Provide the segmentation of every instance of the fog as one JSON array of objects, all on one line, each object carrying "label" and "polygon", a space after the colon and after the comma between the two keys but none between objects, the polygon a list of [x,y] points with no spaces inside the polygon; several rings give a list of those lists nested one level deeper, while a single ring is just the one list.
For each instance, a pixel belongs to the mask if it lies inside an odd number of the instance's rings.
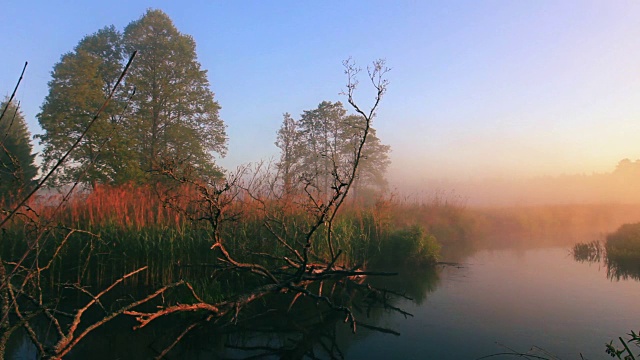
[{"label": "fog", "polygon": [[469,206],[518,206],[584,204],[640,204],[640,160],[623,159],[608,172],[600,172],[538,176],[533,175],[523,176],[515,173],[511,176],[503,173],[463,178],[447,178],[424,175],[411,178],[390,173],[392,191],[408,199],[428,200],[434,197],[443,198]]}]

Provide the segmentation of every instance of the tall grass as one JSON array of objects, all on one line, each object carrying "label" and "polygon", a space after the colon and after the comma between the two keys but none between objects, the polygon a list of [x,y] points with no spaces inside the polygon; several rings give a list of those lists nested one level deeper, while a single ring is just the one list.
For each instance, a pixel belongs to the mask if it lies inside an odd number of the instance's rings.
[{"label": "tall grass", "polygon": [[[125,185],[117,187],[112,187],[98,184],[93,190],[74,194],[71,198],[64,202],[64,209],[58,210],[56,205],[62,203],[63,195],[57,194],[40,195],[31,202],[30,206],[38,211],[42,218],[50,219],[69,226],[79,226],[85,229],[94,226],[114,225],[121,228],[132,229],[138,229],[156,226],[165,226],[182,227],[186,221],[162,202],[153,188],[146,186]],[[189,192],[189,188],[183,188],[182,192]]]},{"label": "tall grass", "polygon": [[[34,224],[48,228],[39,243],[44,245],[29,257],[30,262],[51,258],[63,241],[62,254],[53,261],[49,278],[51,282],[109,283],[122,274],[140,266],[149,266],[149,270],[135,280],[144,285],[162,284],[186,278],[195,283],[212,274],[220,264],[215,251],[209,249],[213,243],[211,228],[205,223],[195,222],[183,213],[175,211],[159,195],[163,189],[131,185],[112,187],[99,185],[90,192],[82,192],[65,202],[61,210],[52,204],[59,204],[62,195],[39,195],[28,204],[34,210],[14,219],[0,236],[10,241],[1,241],[3,259],[19,259],[33,242]],[[429,265],[436,261],[441,248],[472,247],[499,233],[512,244],[523,237],[536,239],[564,229],[602,228],[618,221],[621,213],[634,217],[638,209],[607,206],[572,206],[478,209],[467,209],[460,200],[438,197],[422,202],[403,200],[388,195],[365,204],[354,202],[345,204],[334,224],[332,233],[335,248],[342,251],[339,264],[346,267],[362,267],[414,265]],[[218,228],[226,247],[246,261],[265,264],[291,254],[275,237],[274,232],[292,247],[299,246],[305,228],[310,227],[313,217],[298,199],[262,199],[240,195],[226,210],[227,221]],[[609,255],[622,257],[640,253],[628,239],[634,228],[622,228],[619,235],[611,235],[607,248]],[[314,234],[312,245],[316,258],[327,258],[330,251],[326,243],[327,229],[323,228]],[[186,209],[198,195],[186,187],[174,190],[173,204]],[[69,228],[82,230],[66,237]],[[38,219],[49,219],[44,224]]]},{"label": "tall grass", "polygon": [[[17,259],[28,252],[27,264],[52,260],[47,279],[50,285],[64,283],[87,284],[108,284],[133,269],[148,265],[148,270],[128,282],[140,285],[156,285],[186,279],[195,285],[212,286],[210,279],[223,264],[218,261],[218,254],[210,248],[214,242],[210,224],[197,222],[184,213],[174,211],[158,194],[159,190],[140,186],[123,186],[119,187],[97,186],[93,191],[81,193],[66,201],[61,209],[51,205],[61,200],[59,195],[35,198],[30,205],[33,210],[31,218],[15,218],[0,236],[8,241],[0,241],[3,259]],[[439,214],[431,207],[423,207],[420,211],[390,199],[381,199],[370,207],[355,203],[345,206],[334,223],[332,234],[335,248],[343,252],[338,265],[350,267],[417,265],[427,266],[436,262],[439,246],[430,230],[442,225],[448,215]],[[272,200],[240,196],[226,210],[226,220],[218,229],[227,249],[238,255],[240,260],[271,265],[275,258],[281,258],[290,254],[278,240],[276,235],[294,247],[299,246],[305,229],[311,225],[314,217],[294,199]],[[313,235],[312,248],[315,258],[329,258],[330,251],[326,242],[327,229],[323,228]],[[181,196],[171,200],[186,209],[198,195],[185,188],[176,192]],[[47,229],[38,241],[39,247],[34,253],[28,251],[34,240],[30,230],[35,224]],[[238,285],[238,279],[219,279],[218,286],[224,282],[227,289]],[[440,219],[433,223],[425,223],[431,217]],[[48,223],[38,223],[39,219],[48,219]]]},{"label": "tall grass", "polygon": [[595,240],[590,242],[584,243],[578,243],[573,246],[571,252],[575,260],[581,262],[596,262],[600,261],[604,253],[604,249],[600,241]]},{"label": "tall grass", "polygon": [[609,277],[614,279],[627,278],[640,279],[640,223],[632,223],[623,225],[614,232],[608,235],[605,244],[607,268]]},{"label": "tall grass", "polygon": [[[99,185],[90,192],[82,192],[65,202],[61,210],[50,204],[59,204],[61,195],[39,195],[29,204],[33,211],[15,219],[0,236],[11,241],[1,241],[3,259],[18,259],[33,240],[33,221],[48,228],[39,244],[45,244],[29,260],[33,262],[53,255],[62,241],[66,241],[60,256],[53,261],[50,282],[71,282],[108,283],[118,276],[139,266],[149,266],[149,271],[136,280],[145,285],[161,284],[185,278],[195,281],[210,275],[219,264],[215,251],[209,249],[213,243],[210,225],[193,221],[188,216],[173,209],[159,195],[164,189],[131,185],[112,187]],[[403,200],[388,195],[365,204],[354,202],[345,204],[334,224],[332,233],[335,248],[342,251],[340,265],[352,267],[427,265],[437,261],[440,247],[472,247],[479,243],[492,241],[491,237],[501,233],[508,243],[520,242],[523,237],[537,239],[565,229],[602,228],[618,221],[619,213],[635,216],[635,208],[571,206],[482,209],[467,209],[460,200],[438,197],[422,202]],[[240,195],[226,210],[227,221],[218,228],[227,248],[247,261],[265,264],[290,254],[276,238],[274,231],[291,246],[298,246],[305,229],[309,227],[313,218],[298,199],[262,199]],[[613,256],[623,257],[640,252],[627,239],[633,228],[623,228],[608,241],[607,250]],[[325,227],[314,233],[313,252],[317,258],[329,257]],[[188,209],[198,194],[186,187],[174,190],[173,204]],[[82,230],[65,237],[69,228]],[[38,223],[39,219],[50,219],[46,224]]]},{"label": "tall grass", "polygon": [[[183,213],[175,211],[159,195],[163,189],[132,185],[113,187],[99,185],[93,191],[80,193],[67,201],[61,209],[51,205],[61,201],[60,195],[40,195],[29,204],[33,211],[15,219],[0,236],[11,241],[1,241],[3,259],[18,259],[33,241],[34,222],[48,229],[39,243],[44,245],[27,260],[33,262],[51,257],[62,242],[67,241],[51,266],[50,282],[108,283],[124,273],[140,266],[149,266],[149,270],[135,280],[144,285],[156,285],[187,278],[194,282],[211,275],[220,264],[215,251],[209,249],[214,242],[209,224],[195,222]],[[567,228],[581,229],[589,224],[599,227],[616,222],[619,211],[633,216],[634,210],[602,206],[577,206],[486,209],[467,209],[462,202],[439,197],[423,202],[400,200],[388,195],[366,205],[356,202],[345,204],[334,224],[332,233],[335,248],[342,251],[339,265],[350,267],[429,265],[436,261],[441,247],[471,247],[496,234],[503,234],[508,241],[517,242],[522,236],[536,238]],[[305,229],[309,227],[314,217],[295,199],[262,199],[241,195],[226,208],[227,221],[218,228],[226,247],[246,261],[264,264],[290,254],[276,238],[275,232],[291,246],[298,246]],[[629,238],[638,229],[624,226],[618,233],[610,236],[607,247],[608,254],[618,257],[636,256],[640,251]],[[325,240],[327,228],[322,228],[314,234],[312,245],[316,258],[327,258],[330,251]],[[174,190],[173,205],[189,208],[197,195],[187,187]],[[70,228],[79,229],[69,237],[65,235]],[[39,219],[50,219],[46,224],[38,223]]]},{"label": "tall grass", "polygon": [[616,231],[608,235],[605,246],[607,253],[607,257],[614,258],[619,261],[640,261],[640,223],[635,223],[631,224],[627,224],[623,225]]},{"label": "tall grass", "polygon": [[634,223],[632,224],[624,224],[615,231],[607,235],[604,247],[599,241],[595,241],[588,243],[578,243],[572,248],[572,253],[576,261],[600,262],[602,258],[607,268],[607,277],[615,280],[631,278],[636,280],[640,279],[640,223]]}]

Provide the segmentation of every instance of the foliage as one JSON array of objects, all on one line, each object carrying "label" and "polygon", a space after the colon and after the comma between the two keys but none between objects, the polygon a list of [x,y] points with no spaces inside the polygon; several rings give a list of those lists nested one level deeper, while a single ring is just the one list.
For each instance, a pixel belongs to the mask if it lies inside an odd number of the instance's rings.
[{"label": "foliage", "polygon": [[13,202],[21,192],[30,191],[33,186],[34,179],[37,173],[37,169],[34,163],[35,156],[32,152],[32,146],[30,142],[30,135],[27,128],[24,116],[17,105],[10,103],[6,100],[0,104],[0,110],[6,110],[3,117],[0,117],[0,202]]},{"label": "foliage", "polygon": [[280,177],[282,177],[284,193],[288,194],[292,192],[292,188],[295,174],[297,169],[295,165],[297,161],[301,147],[299,134],[297,130],[297,123],[288,112],[283,115],[283,121],[281,126],[277,133],[277,137],[275,145],[281,150],[280,159],[277,165]]},{"label": "foliage", "polygon": [[470,245],[472,238],[477,238],[480,228],[477,223],[481,215],[467,208],[459,201],[438,196],[427,200],[419,201],[410,201],[397,199],[392,196],[388,198],[379,198],[375,204],[377,211],[377,216],[388,216],[387,223],[393,228],[411,227],[417,224],[424,227],[426,232],[435,236],[440,243],[448,245],[459,244]]},{"label": "foliage", "polygon": [[604,248],[600,242],[596,240],[586,243],[579,243],[575,244],[572,250],[572,255],[576,261],[596,262],[600,260],[604,252]]},{"label": "foliage", "polygon": [[[188,104],[179,103],[173,107],[158,109],[173,100],[162,89],[163,81],[173,82],[171,78],[159,78],[151,90],[158,90],[138,99],[127,92],[133,115],[150,117],[152,129],[139,139],[149,141],[148,153],[137,158],[138,166],[163,179],[155,182],[156,204],[174,211],[175,217],[166,217],[166,212],[153,209],[146,206],[147,220],[127,219],[138,208],[130,198],[121,211],[80,211],[76,219],[65,211],[74,201],[90,209],[96,203],[91,198],[102,185],[94,181],[94,192],[78,194],[73,186],[65,190],[58,202],[37,202],[32,192],[10,212],[1,214],[0,297],[0,356],[12,334],[23,327],[41,356],[59,359],[67,355],[88,335],[111,320],[124,315],[134,318],[138,330],[156,319],[179,314],[196,314],[193,319],[157,357],[162,359],[191,330],[206,323],[233,324],[261,299],[284,294],[292,298],[289,309],[302,297],[324,304],[331,311],[342,314],[355,333],[357,321],[349,304],[341,299],[327,296],[323,286],[325,282],[350,286],[365,293],[372,302],[407,315],[401,310],[387,304],[388,295],[403,296],[361,283],[365,276],[391,274],[368,271],[348,264],[334,237],[341,209],[356,180],[375,113],[388,85],[385,75],[389,70],[380,59],[369,68],[369,78],[377,94],[372,108],[363,110],[353,100],[359,69],[349,61],[344,63],[348,80],[348,100],[360,117],[362,130],[353,141],[353,156],[342,173],[332,172],[332,186],[322,195],[310,190],[291,200],[275,192],[275,179],[269,171],[250,173],[245,168],[221,177],[215,176],[213,167],[191,162],[199,154],[193,148],[186,158],[171,140],[172,132],[188,132],[186,126],[173,126],[184,120],[206,136],[207,124],[200,126],[198,117],[191,117]],[[126,28],[123,37],[125,50],[132,39],[139,39],[153,53],[165,38],[189,40],[166,26],[171,23],[162,12],[151,11]],[[135,56],[135,51],[106,99],[69,147],[55,162],[40,182],[40,187],[84,140],[108,105]],[[107,309],[103,304],[118,286],[140,281],[144,274],[149,274],[143,283],[152,285],[151,291],[120,299]],[[98,144],[89,144],[88,150],[98,152],[91,159],[77,160],[77,177],[87,175],[108,142],[108,138]],[[143,66],[152,67],[174,60],[173,52],[157,53],[168,58],[158,61],[152,57],[141,62]],[[77,297],[79,303],[63,313],[58,310],[60,300],[70,295]],[[211,279],[191,284],[187,279],[192,268],[198,268]],[[93,65],[93,73],[97,74],[102,65],[80,50],[74,56]],[[34,325],[45,320],[54,332],[43,336],[34,331]],[[179,301],[165,301],[174,290],[187,294]],[[143,78],[141,71],[126,82],[128,86]],[[202,146],[211,148],[217,139],[202,140]],[[96,321],[87,315],[95,310],[102,313]],[[178,48],[194,49],[192,42],[185,41]],[[171,227],[158,226],[159,217],[169,222]],[[137,113],[146,106],[152,115]],[[150,281],[148,277],[159,273],[161,277]],[[223,294],[206,294],[209,288]],[[203,74],[196,65],[189,70]],[[94,87],[103,84],[92,77]],[[149,225],[140,231],[138,227],[144,222]],[[152,140],[159,133],[164,139]],[[86,43],[101,43],[92,38]],[[143,168],[145,156],[149,167]]]},{"label": "foliage", "polygon": [[137,50],[140,54],[123,87],[119,89],[99,120],[94,124],[64,166],[64,170],[58,180],[74,180],[84,176],[81,180],[85,182],[122,184],[131,181],[144,181],[145,173],[169,157],[191,164],[207,174],[218,174],[210,151],[224,154],[226,147],[225,125],[218,116],[219,105],[214,101],[205,70],[201,70],[196,58],[195,43],[192,38],[179,32],[165,13],[159,10],[149,10],[140,19],[131,22],[122,34],[112,25],[82,39],[72,52],[63,55],[60,62],[55,65],[49,85],[49,93],[42,106],[38,119],[45,133],[38,136],[44,146],[43,157],[46,170],[51,168],[86,128],[112,88],[128,55]]},{"label": "foliage", "polygon": [[633,224],[625,224],[613,233],[608,235],[606,240],[605,247],[607,251],[607,258],[614,259],[621,261],[628,260],[640,260],[640,223],[635,223]]},{"label": "foliage", "polygon": [[598,241],[594,241],[587,243],[579,243],[575,244],[571,251],[575,260],[581,262],[599,262],[603,260],[607,270],[607,277],[613,280],[617,280],[630,278],[635,279],[640,279],[640,263],[637,248],[638,244],[636,240],[639,238],[640,233],[637,232],[638,224],[627,224],[622,226],[615,232],[608,235],[605,247]]},{"label": "foliage", "polygon": [[[44,146],[43,153],[44,171],[49,170],[83,133],[113,87],[113,82],[118,76],[123,58],[120,33],[112,26],[103,28],[97,32],[82,39],[73,51],[63,55],[59,63],[55,65],[49,85],[49,92],[38,115],[39,122],[45,132],[37,136]],[[120,89],[115,95],[110,104],[103,112],[103,117],[94,123],[65,165],[62,175],[57,177],[58,181],[74,180],[85,174],[85,181],[106,183],[111,182],[119,183],[127,180],[125,175],[135,171],[131,162],[122,159],[132,159],[133,154],[129,150],[127,139],[129,127],[123,120],[126,94]]]},{"label": "foliage", "polygon": [[[294,120],[289,113],[285,113],[282,125],[278,133],[276,144],[281,150],[280,160],[277,164],[283,181],[285,192],[290,192],[294,186],[300,188],[305,184],[309,185],[306,190],[311,190],[320,193],[330,193],[334,177],[345,179],[355,160],[358,141],[364,128],[361,117],[357,115],[348,115],[341,102],[334,103],[323,100],[316,109],[303,111],[299,120]],[[368,135],[368,139],[363,150],[355,184],[356,189],[371,186],[383,190],[387,184],[384,176],[389,163],[390,146],[382,144],[376,135],[375,129],[371,128]],[[293,174],[298,174],[297,180]]]},{"label": "foliage", "polygon": [[616,358],[623,360],[634,360],[640,357],[640,353],[636,353],[635,356],[632,351],[627,344],[632,344],[636,345],[636,347],[640,346],[640,334],[633,331],[628,334],[629,338],[625,341],[622,337],[619,337],[619,340],[623,348],[618,348],[613,345],[613,340],[608,344],[606,344],[606,353],[610,355],[611,357]]},{"label": "foliage", "polygon": [[618,162],[618,164],[612,174],[617,177],[626,180],[632,181],[636,181],[640,175],[640,160],[631,161],[630,159],[626,158]]},{"label": "foliage", "polygon": [[626,278],[630,277],[634,279],[640,279],[640,223],[630,223],[623,225],[614,232],[608,235],[605,244],[606,256],[607,274],[609,278],[614,279]]},{"label": "foliage", "polygon": [[133,117],[136,121],[130,122],[135,132],[136,150],[140,157],[139,164],[148,171],[164,158],[174,159],[191,164],[205,174],[213,174],[216,170],[209,152],[216,152],[224,156],[226,149],[226,140],[225,126],[218,114],[220,107],[213,99],[214,95],[209,89],[206,70],[202,70],[200,64],[196,59],[195,42],[191,36],[180,33],[166,14],[159,10],[148,10],[146,14],[126,27],[123,38],[124,48],[127,53],[140,51],[140,57],[127,79],[127,86],[136,88],[136,92],[132,99]]},{"label": "foliage", "polygon": [[[36,198],[29,206],[39,214],[55,222],[57,226],[50,229],[43,238],[39,256],[44,259],[51,258],[63,240],[67,242],[60,257],[55,260],[51,269],[55,283],[78,282],[99,286],[112,283],[127,269],[149,266],[143,276],[130,280],[130,284],[156,286],[184,279],[197,286],[216,268],[215,253],[210,250],[212,240],[208,228],[195,225],[186,217],[165,206],[153,189],[147,186],[127,186],[112,187],[99,185],[91,192],[68,200],[64,213],[54,213],[55,208],[44,205],[61,201],[61,197],[56,195]],[[351,267],[366,264],[366,269],[377,266],[396,267],[428,267],[436,262],[440,247],[434,236],[426,232],[423,226],[417,224],[399,227],[382,225],[383,217],[371,207],[349,206],[337,217],[334,233],[336,247],[343,250],[343,265]],[[257,203],[235,200],[228,211],[243,215],[219,229],[229,251],[237,253],[240,261],[272,265],[271,257],[256,256],[255,253],[268,253],[272,256],[287,256],[286,249],[272,244],[273,236],[264,226],[265,214],[255,210]],[[15,260],[27,251],[31,235],[29,222],[17,221],[5,229],[0,239],[0,257]],[[301,207],[291,207],[287,215],[287,233],[292,234],[311,222],[312,218]],[[321,232],[311,247],[316,257],[330,257],[329,250],[322,240],[327,232]],[[199,196],[185,188],[178,190],[184,204]],[[64,233],[71,228],[78,230],[66,239]],[[215,281],[207,286],[207,296],[220,296],[209,292]],[[225,289],[236,288],[219,279],[226,284],[218,285]]]},{"label": "foliage", "polygon": [[386,262],[396,266],[401,265],[413,267],[418,266],[432,265],[436,263],[440,247],[434,236],[427,233],[424,228],[419,225],[412,226],[394,230],[382,239],[380,252],[386,256],[379,258]]}]

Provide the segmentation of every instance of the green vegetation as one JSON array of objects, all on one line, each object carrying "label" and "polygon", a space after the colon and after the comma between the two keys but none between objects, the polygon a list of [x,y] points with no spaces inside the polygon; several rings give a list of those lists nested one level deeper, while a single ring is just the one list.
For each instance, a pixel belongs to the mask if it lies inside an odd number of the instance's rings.
[{"label": "green vegetation", "polygon": [[573,257],[576,261],[587,262],[595,262],[600,260],[604,252],[604,250],[601,243],[598,240],[587,243],[579,243],[575,244],[572,250]]},{"label": "green vegetation", "polygon": [[37,170],[34,162],[35,154],[32,153],[32,147],[30,141],[30,135],[27,129],[25,118],[18,106],[6,100],[0,104],[0,112],[5,115],[0,118],[0,204],[3,202],[11,203],[26,192],[32,189]]},{"label": "green vegetation", "polygon": [[418,267],[433,264],[438,257],[440,246],[433,235],[428,234],[422,226],[418,225],[414,225],[409,227],[395,230],[382,240],[381,244],[380,251],[384,256],[377,255],[377,258],[384,263],[390,263],[396,266],[401,264],[412,267]]},{"label": "green vegetation", "polygon": [[[346,179],[355,160],[358,139],[362,123],[360,115],[348,115],[341,102],[334,103],[323,100],[316,109],[303,111],[299,120],[294,120],[289,113],[285,113],[282,125],[278,132],[276,144],[282,152],[277,166],[286,191],[302,190],[309,183],[318,191],[328,193],[331,187],[336,186],[335,182]],[[354,189],[361,189],[369,187],[379,190],[386,189],[385,173],[390,162],[389,158],[390,146],[382,144],[376,134],[375,129],[371,128],[365,145],[362,152]]]},{"label": "green vegetation", "polygon": [[[293,298],[289,308],[302,296],[322,303],[330,310],[343,314],[355,333],[357,319],[340,297],[325,296],[324,283],[360,290],[373,302],[387,307],[388,295],[361,282],[366,276],[378,274],[364,266],[381,251],[392,238],[404,245],[392,254],[425,265],[435,264],[436,242],[421,230],[399,233],[382,229],[364,207],[347,208],[347,194],[355,192],[357,180],[367,178],[358,169],[374,158],[365,145],[376,140],[371,122],[388,85],[386,64],[381,60],[374,62],[367,72],[376,93],[373,106],[365,112],[352,100],[360,69],[349,61],[344,61],[348,101],[358,115],[347,117],[340,103],[339,116],[321,126],[335,126],[349,118],[348,124],[308,138],[316,144],[313,155],[331,160],[296,169],[300,175],[295,194],[282,187],[282,178],[272,172],[246,168],[224,174],[214,165],[212,152],[224,154],[227,136],[205,74],[195,59],[195,44],[190,37],[179,33],[165,13],[152,9],[120,33],[110,26],[82,39],[73,53],[65,54],[53,70],[50,91],[38,116],[45,133],[39,137],[44,145],[44,176],[37,187],[12,208],[0,212],[0,356],[4,356],[9,337],[23,327],[41,357],[63,358],[89,333],[121,315],[131,316],[141,329],[154,319],[176,314],[199,314],[159,355],[161,359],[188,332],[199,324],[198,316],[232,325],[261,299],[284,294]],[[43,199],[33,194],[51,179],[75,184],[60,188],[61,196]],[[146,289],[141,293],[107,302],[114,288],[120,284]],[[38,321],[47,321],[55,332],[51,341],[32,330]],[[63,314],[58,311],[59,304],[72,297],[79,303]],[[102,307],[102,316],[95,321],[84,314]],[[75,186],[81,182],[92,184],[91,189],[79,194]],[[117,81],[113,76],[132,53]],[[140,60],[130,66],[138,53]]]},{"label": "green vegetation", "polygon": [[608,235],[605,243],[606,255],[606,260],[608,272],[608,276],[613,279],[627,278],[630,277],[634,279],[640,280],[640,223],[633,223],[623,225],[616,231]]},{"label": "green vegetation", "polygon": [[632,261],[640,261],[640,223],[622,225],[617,231],[607,236],[605,247],[606,249],[608,258],[614,260],[621,262]]},{"label": "green vegetation", "polygon": [[[219,107],[209,86],[206,70],[202,70],[196,58],[195,43],[191,36],[180,33],[166,14],[159,10],[148,10],[140,19],[131,22],[121,34],[114,26],[106,27],[82,39],[73,51],[63,55],[53,70],[49,90],[38,119],[45,133],[37,136],[44,146],[43,155],[45,171],[50,169],[86,130],[79,145],[64,164],[62,172],[57,175],[58,180],[74,181],[78,179],[86,183],[120,184],[145,181],[146,172],[159,167],[164,161],[171,160],[188,164],[204,175],[219,175],[211,151],[224,155],[227,141],[224,122],[218,116]],[[92,122],[93,117],[115,85],[125,62],[134,51],[139,51],[134,65],[97,121]]]},{"label": "green vegetation", "polygon": [[623,360],[635,360],[640,358],[640,353],[637,351],[635,356],[629,345],[634,345],[636,348],[640,346],[640,334],[632,331],[628,334],[628,338],[626,341],[621,337],[618,338],[622,347],[623,348],[618,348],[613,345],[613,340],[608,344],[606,346],[606,353],[610,355],[611,357],[616,358]]},{"label": "green vegetation", "polygon": [[[111,283],[131,269],[148,266],[143,276],[128,280],[130,284],[156,286],[184,279],[203,290],[202,294],[216,298],[225,292],[219,289],[238,288],[229,284],[240,280],[221,279],[224,283],[207,280],[214,271],[225,267],[218,263],[218,254],[210,249],[214,241],[209,225],[192,222],[190,218],[171,209],[157,193],[161,190],[139,186],[98,186],[90,193],[78,195],[68,202],[63,212],[53,213],[55,209],[43,204],[59,202],[61,198],[35,199],[30,206],[43,218],[51,219],[55,225],[46,231],[38,254],[41,260],[51,258],[64,240],[62,255],[54,260],[48,276],[51,285],[73,282],[102,286]],[[427,268],[438,260],[441,248],[465,246],[472,247],[485,240],[480,235],[510,219],[516,220],[523,218],[522,211],[498,217],[492,212],[464,208],[458,201],[436,198],[424,203],[407,203],[388,198],[380,198],[371,205],[348,204],[338,216],[332,230],[335,248],[342,251],[340,265],[344,267],[354,266],[365,269],[415,267]],[[286,247],[278,245],[274,235],[264,224],[270,219],[259,208],[264,205],[259,202],[243,200],[230,205],[234,218],[220,226],[220,235],[229,251],[238,254],[238,260],[269,266],[273,265],[273,259],[288,255]],[[34,226],[28,221],[16,220],[0,235],[2,259],[17,259],[27,251]],[[313,216],[290,199],[288,203],[272,203],[271,211],[281,213],[283,227],[280,233],[287,234],[293,245],[301,230],[312,222]],[[329,257],[331,252],[326,242],[327,228],[313,234],[312,249],[315,258]],[[573,255],[589,260],[603,251],[598,242],[576,245]],[[185,190],[175,190],[183,195],[183,204],[188,203],[187,197],[197,195]],[[538,224],[542,221],[532,216],[529,220]],[[77,229],[68,237],[64,237],[70,229]],[[35,253],[31,253],[30,261],[35,261]],[[523,235],[529,236],[523,228]]]},{"label": "green vegetation", "polygon": [[[31,253],[28,261],[54,258],[48,276],[51,285],[73,282],[100,286],[111,283],[131,269],[147,265],[149,270],[135,280],[139,285],[156,286],[184,279],[196,284],[224,265],[217,264],[217,253],[210,249],[213,243],[210,228],[192,222],[184,216],[166,207],[150,188],[138,187],[112,187],[98,186],[89,194],[76,198],[69,202],[65,212],[54,215],[53,209],[36,202],[30,206],[42,215],[55,220],[56,225],[47,229],[41,240],[42,246],[38,253]],[[354,206],[346,208],[338,218],[334,230],[335,246],[344,252],[342,266],[390,267],[415,266],[428,267],[436,262],[439,252],[439,243],[419,224],[396,227],[400,220],[391,213],[383,213],[384,209],[380,203],[373,207]],[[239,202],[234,204],[235,210],[245,216],[220,228],[228,250],[240,254],[241,261],[272,265],[273,259],[286,255],[285,247],[275,246],[274,235],[264,226],[265,218],[250,205]],[[17,259],[28,250],[33,224],[18,218],[0,234],[1,255],[2,259]],[[308,214],[294,211],[286,215],[291,225],[285,232],[293,233],[313,219]],[[322,240],[326,235],[326,230],[315,234],[312,250],[317,258],[329,256],[329,249]],[[403,206],[394,203],[394,211]],[[56,251],[60,251],[59,257],[53,256]],[[69,229],[75,229],[68,237]]]},{"label": "green vegetation", "polygon": [[614,232],[608,235],[604,246],[598,241],[593,241],[589,243],[578,243],[573,246],[572,253],[575,260],[579,261],[598,262],[604,259],[607,270],[607,277],[616,280],[629,278],[640,279],[640,223],[623,224]]}]

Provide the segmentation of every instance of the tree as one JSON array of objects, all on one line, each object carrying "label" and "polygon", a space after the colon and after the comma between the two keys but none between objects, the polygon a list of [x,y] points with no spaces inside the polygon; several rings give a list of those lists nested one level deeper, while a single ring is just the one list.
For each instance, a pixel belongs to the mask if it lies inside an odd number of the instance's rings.
[{"label": "tree", "polygon": [[196,58],[195,43],[192,37],[179,32],[165,13],[159,10],[148,10],[146,14],[126,27],[123,37],[125,52],[139,51],[139,59],[127,78],[128,85],[136,88],[136,93],[132,100],[132,106],[135,120],[132,124],[136,134],[136,150],[140,157],[140,165],[146,170],[150,170],[165,157],[186,161],[206,174],[216,171],[210,152],[225,155],[227,141],[224,122],[218,116],[219,106],[209,88],[206,70],[202,70]]},{"label": "tree", "polygon": [[30,190],[34,184],[34,179],[37,173],[37,168],[34,163],[35,156],[32,152],[32,146],[29,140],[30,136],[26,124],[24,117],[18,106],[11,103],[8,104],[8,99],[5,99],[0,105],[0,109],[7,107],[3,117],[0,120],[0,201],[13,201],[21,192]]},{"label": "tree", "polygon": [[[282,150],[278,165],[286,192],[295,183],[294,174],[298,175],[298,181],[310,186],[318,192],[329,193],[336,179],[346,179],[353,167],[363,129],[362,116],[348,115],[341,102],[334,103],[323,100],[316,109],[304,111],[297,122],[287,114],[279,131],[276,145]],[[384,175],[390,162],[388,154],[390,150],[389,145],[383,145],[375,133],[375,129],[371,128],[360,158],[360,162],[354,182],[356,188],[372,187],[383,189],[387,184]]]},{"label": "tree", "polygon": [[[103,28],[97,32],[82,39],[73,51],[63,55],[60,62],[55,65],[49,85],[49,92],[38,115],[38,119],[45,133],[37,136],[44,146],[43,157],[45,170],[50,168],[64,154],[86,129],[108,94],[118,77],[123,59],[120,33],[112,26]],[[129,180],[128,176],[123,178],[123,174],[131,172],[135,170],[125,171],[125,167],[134,165],[125,159],[132,159],[128,127],[123,120],[123,112],[125,95],[121,90],[103,112],[103,116],[94,124],[76,150],[71,155],[58,179],[64,181],[77,179],[84,173],[83,180],[89,182],[123,182]]]},{"label": "tree", "polygon": [[[359,192],[367,188],[374,188],[379,190],[386,189],[388,185],[386,178],[386,173],[387,169],[390,164],[389,153],[392,148],[388,145],[384,145],[377,136],[375,128],[370,128],[368,138],[363,148],[358,169],[354,181],[354,194],[352,195],[354,199],[358,197]],[[355,160],[357,148],[357,140],[360,135],[362,127],[360,125],[361,117],[356,115],[350,115],[345,118],[345,129],[352,131],[343,135],[346,140],[344,152],[347,163],[342,166],[351,166]]]},{"label": "tree", "polygon": [[275,144],[281,151],[280,159],[277,165],[280,175],[283,181],[284,193],[287,194],[291,193],[294,180],[293,176],[297,169],[298,154],[300,149],[299,139],[299,135],[297,131],[297,123],[288,112],[283,115],[283,122],[280,129],[278,130],[277,137]]},{"label": "tree", "polygon": [[86,128],[113,86],[129,54],[138,51],[138,55],[122,87],[87,134],[78,148],[64,165],[60,179],[68,180],[81,178],[83,182],[117,184],[132,181],[144,181],[145,174],[167,160],[178,161],[209,175],[217,173],[212,151],[224,156],[227,141],[224,122],[217,116],[220,107],[214,100],[205,71],[196,60],[195,43],[191,37],[180,33],[166,14],[159,10],[149,10],[140,19],[131,22],[121,34],[114,26],[106,27],[82,39],[73,51],[62,56],[61,61],[55,65],[49,85],[49,92],[38,118],[45,133],[39,137],[44,147],[43,155],[45,167],[49,167],[59,159]]},{"label": "tree", "polygon": [[626,158],[618,162],[613,174],[623,178],[633,179],[635,181],[640,175],[640,160],[631,161],[630,159]]},{"label": "tree", "polygon": [[338,172],[341,168],[342,154],[340,147],[344,140],[343,135],[343,127],[341,123],[347,112],[340,102],[334,103],[322,101],[316,109],[303,111],[299,123],[299,131],[303,146],[307,147],[300,153],[303,166],[304,176],[307,180],[314,180],[314,185],[319,191],[327,193],[331,185],[332,174],[336,171],[338,175],[345,175]]}]

